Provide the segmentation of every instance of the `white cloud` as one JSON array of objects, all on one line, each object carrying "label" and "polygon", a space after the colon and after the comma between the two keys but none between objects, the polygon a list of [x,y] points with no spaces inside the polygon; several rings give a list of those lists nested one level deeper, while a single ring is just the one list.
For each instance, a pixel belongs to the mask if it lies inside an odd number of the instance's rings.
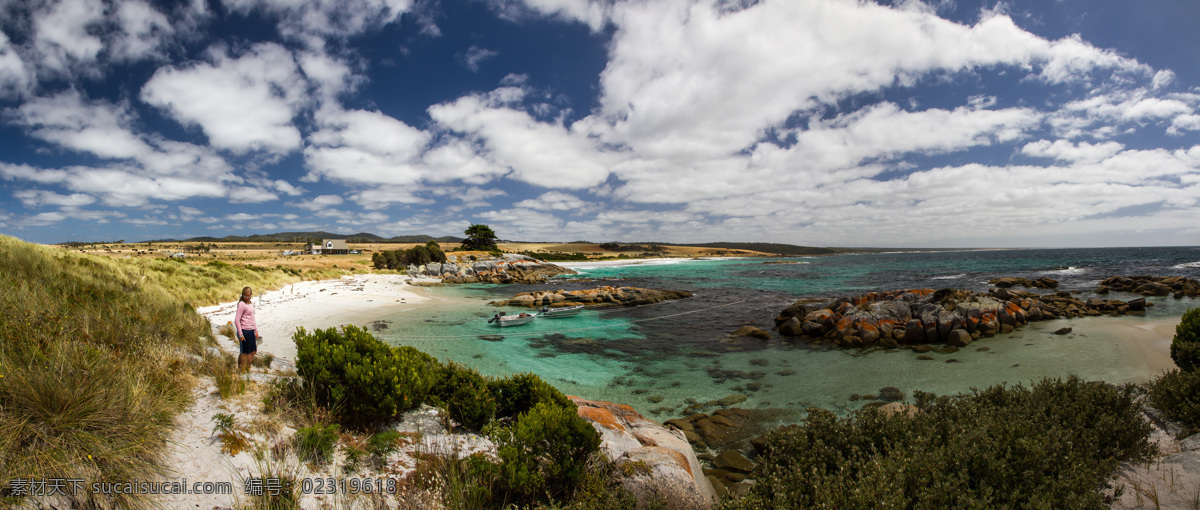
[{"label": "white cloud", "polygon": [[234,186],[229,189],[228,196],[231,202],[236,203],[258,203],[277,200],[278,196],[271,192],[261,188],[242,186]]},{"label": "white cloud", "polygon": [[87,152],[106,159],[132,159],[154,152],[148,144],[125,127],[131,122],[130,115],[122,108],[100,103],[86,103],[78,92],[72,90],[53,97],[35,98],[26,102],[16,109],[15,122],[31,129],[31,135],[76,151]]},{"label": "white cloud", "polygon": [[521,90],[505,86],[488,94],[476,94],[460,98],[452,103],[439,104],[429,108],[429,113],[434,120],[446,128],[478,139],[486,148],[486,157],[498,166],[512,168],[511,177],[540,187],[578,189],[597,185],[604,181],[609,174],[607,163],[618,160],[615,156],[601,151],[596,145],[596,141],[560,125],[538,122],[527,113],[510,107],[525,96]]},{"label": "white cloud", "polygon": [[485,48],[481,48],[477,46],[471,46],[469,49],[461,58],[463,65],[469,70],[473,72],[478,72],[481,63],[500,54],[496,51],[490,50]]},{"label": "white cloud", "polygon": [[1051,116],[1050,123],[1055,129],[1056,134],[1065,138],[1076,138],[1087,135],[1096,138],[1108,138],[1117,134],[1124,126],[1134,124],[1140,125],[1156,122],[1164,122],[1178,117],[1194,114],[1194,108],[1184,100],[1170,97],[1166,98],[1154,97],[1147,89],[1139,88],[1106,93],[1100,93],[1087,98],[1069,102]]},{"label": "white cloud", "polygon": [[1084,142],[1074,144],[1065,140],[1056,140],[1052,142],[1045,140],[1039,140],[1025,145],[1021,150],[1022,153],[1032,156],[1049,158],[1069,162],[1097,162],[1110,158],[1124,149],[1122,144],[1110,141],[1098,144],[1091,144]]},{"label": "white cloud", "polygon": [[317,93],[325,100],[332,100],[342,93],[352,90],[362,78],[355,75],[347,63],[341,60],[321,52],[309,51],[300,54],[297,59],[301,69],[307,79],[316,85]]},{"label": "white cloud", "polygon": [[71,191],[99,196],[107,205],[126,206],[139,206],[147,204],[150,199],[170,201],[196,197],[221,197],[227,194],[225,185],[221,182],[194,176],[183,177],[169,176],[146,176],[140,168],[121,165],[100,168],[94,167],[75,166],[58,169],[43,169],[25,165],[0,164],[0,176],[7,180],[26,180],[44,184],[58,184]]},{"label": "white cloud", "polygon": [[297,187],[286,181],[282,180],[276,180],[270,183],[271,187],[280,192],[290,196],[299,196],[305,194],[305,189]]},{"label": "white cloud", "polygon": [[9,37],[4,32],[0,30],[0,99],[19,97],[28,93],[33,81],[30,70],[28,69],[17,48],[11,44]]},{"label": "white cloud", "polygon": [[[600,31],[610,20],[613,2],[606,0],[523,0],[523,6],[540,14],[583,23],[588,26],[594,31]],[[521,19],[526,15],[519,3],[497,0],[492,0],[491,4],[496,11],[504,17],[512,19]]]},{"label": "white cloud", "polygon": [[276,43],[263,43],[254,46],[237,59],[218,49],[211,50],[209,61],[184,68],[174,67],[161,67],[141,89],[141,100],[164,110],[181,123],[199,126],[208,137],[212,146],[241,154],[253,151],[282,155],[298,148],[301,142],[300,132],[293,124],[293,119],[305,98],[305,85],[291,52]]},{"label": "white cloud", "polygon": [[116,16],[120,29],[120,36],[111,44],[110,52],[117,60],[136,61],[148,58],[159,58],[163,56],[162,45],[174,36],[175,30],[167,17],[145,2],[138,0],[123,0],[116,5]]},{"label": "white cloud", "polygon": [[91,204],[95,202],[95,198],[87,194],[77,193],[69,195],[61,195],[50,191],[42,190],[23,190],[13,193],[13,196],[19,200],[27,207],[38,207],[49,205],[64,207],[77,207]]},{"label": "white cloud", "polygon": [[1159,90],[1173,83],[1176,79],[1176,74],[1172,71],[1168,69],[1160,70],[1155,73],[1152,82],[1152,89]]},{"label": "white cloud", "polygon": [[720,14],[712,5],[681,0],[617,4],[613,19],[618,28],[611,45],[609,63],[602,76],[601,112],[584,124],[610,143],[625,145],[648,157],[688,157],[699,159],[730,154],[752,145],[766,129],[780,125],[791,116],[850,95],[913,82],[931,74],[967,72],[986,67],[1040,69],[1038,76],[1052,82],[1087,81],[1092,70],[1144,72],[1145,66],[1076,40],[1048,41],[1020,29],[1007,16],[989,15],[973,26],[959,25],[924,11],[895,9],[869,2],[840,0],[764,1],[736,12]]},{"label": "white cloud", "polygon": [[80,65],[87,66],[95,62],[104,47],[104,43],[96,33],[104,20],[104,4],[99,0],[61,0],[42,11],[36,12],[34,16],[35,46],[37,52],[41,57],[38,63],[49,71],[62,74],[71,74],[74,66]]},{"label": "white cloud", "polygon": [[348,111],[333,109],[318,111],[316,119],[322,128],[308,137],[311,144],[304,152],[309,173],[304,180],[312,182],[324,177],[335,181],[362,184],[413,184],[422,179],[424,173],[417,163],[423,149],[431,138],[430,134],[412,127],[396,119],[378,112],[359,110]]},{"label": "white cloud", "polygon": [[396,203],[405,204],[429,204],[434,202],[430,199],[417,195],[411,187],[383,185],[370,188],[350,195],[350,199],[367,209],[380,209]]},{"label": "white cloud", "polygon": [[546,210],[557,211],[571,211],[577,214],[582,214],[594,209],[597,205],[585,201],[573,195],[560,192],[547,192],[534,199],[528,199],[512,204],[516,207],[546,211]]},{"label": "white cloud", "polygon": [[313,0],[301,2],[290,0],[227,0],[223,3],[233,11],[245,13],[258,8],[279,17],[277,27],[283,35],[305,41],[313,46],[321,46],[325,37],[345,38],[393,23],[404,13],[410,10],[414,3],[410,0]]},{"label": "white cloud", "polygon": [[1184,131],[1200,131],[1200,114],[1192,114],[1188,115],[1181,115],[1172,120],[1172,124],[1170,128],[1168,128],[1168,133],[1175,135],[1183,134]]}]

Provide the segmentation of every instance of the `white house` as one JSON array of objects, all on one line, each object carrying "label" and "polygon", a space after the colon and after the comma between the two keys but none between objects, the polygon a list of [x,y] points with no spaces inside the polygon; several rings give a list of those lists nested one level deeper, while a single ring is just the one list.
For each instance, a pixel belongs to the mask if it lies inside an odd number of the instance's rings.
[{"label": "white house", "polygon": [[325,239],[320,244],[310,243],[306,249],[312,254],[316,255],[323,254],[325,255],[348,254],[349,250],[348,244],[345,240],[335,239]]}]

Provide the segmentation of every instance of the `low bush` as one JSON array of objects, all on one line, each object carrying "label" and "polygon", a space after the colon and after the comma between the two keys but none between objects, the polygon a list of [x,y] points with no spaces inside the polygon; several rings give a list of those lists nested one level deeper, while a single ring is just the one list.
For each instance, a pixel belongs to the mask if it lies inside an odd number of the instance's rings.
[{"label": "low bush", "polygon": [[1104,498],[1098,489],[1105,487],[1122,460],[1148,459],[1155,451],[1148,441],[1149,427],[1141,417],[1134,387],[1087,383],[1073,377],[1066,380],[1046,379],[1029,388],[996,386],[963,396],[935,398],[919,391],[916,398],[921,412],[910,418],[903,415],[889,416],[870,408],[841,419],[827,410],[811,409],[801,425],[776,429],[768,437],[756,484],[745,498],[724,502],[723,509],[805,508],[1103,508]]},{"label": "low bush", "polygon": [[1171,356],[1181,371],[1188,372],[1200,371],[1200,308],[1190,310],[1183,314],[1181,322],[1176,328],[1176,332],[1171,347]]},{"label": "low bush", "polygon": [[376,468],[382,469],[386,464],[388,457],[399,449],[399,445],[398,441],[402,434],[393,430],[389,430],[372,435],[367,442],[366,451],[370,456]]},{"label": "low bush", "polygon": [[578,487],[590,460],[599,451],[600,437],[594,428],[586,421],[578,416],[575,406],[565,407],[545,402],[536,404],[530,411],[518,416],[510,427],[493,427],[488,433],[496,445],[500,464],[487,466],[495,472],[495,491],[503,500],[519,503],[532,503],[569,500]]},{"label": "low bush", "polygon": [[335,409],[342,423],[356,427],[367,427],[392,419],[400,413],[415,408],[425,401],[433,382],[437,360],[412,347],[392,347],[376,339],[363,329],[355,326],[347,325],[340,332],[335,328],[317,330],[310,334],[300,327],[293,337],[297,345],[296,370],[315,391],[316,402],[329,409]]},{"label": "low bush", "polygon": [[496,418],[510,418],[529,411],[537,404],[545,402],[561,407],[575,409],[574,404],[556,388],[547,383],[535,374],[529,373],[521,373],[505,378],[489,380],[488,387],[496,402]]},{"label": "low bush", "polygon": [[310,462],[318,464],[328,464],[332,459],[338,438],[339,426],[334,424],[332,425],[307,427],[297,430],[295,437],[297,452],[300,459],[305,462]]},{"label": "low bush", "polygon": [[1187,372],[1179,370],[1174,370],[1164,374],[1147,385],[1150,405],[1161,411],[1169,417],[1181,423],[1185,427],[1188,434],[1200,431],[1200,372]]},{"label": "low bush", "polygon": [[488,381],[475,370],[453,362],[448,362],[441,369],[434,392],[438,404],[445,408],[453,420],[470,429],[480,430],[496,416],[497,402],[488,388]]}]

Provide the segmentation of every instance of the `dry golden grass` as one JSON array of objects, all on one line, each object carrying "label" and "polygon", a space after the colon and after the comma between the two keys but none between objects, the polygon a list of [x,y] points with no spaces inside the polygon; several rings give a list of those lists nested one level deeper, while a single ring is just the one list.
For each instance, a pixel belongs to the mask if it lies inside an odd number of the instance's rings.
[{"label": "dry golden grass", "polygon": [[[349,243],[350,250],[360,250],[360,254],[338,255],[280,255],[284,251],[303,251],[305,243],[241,243],[221,242],[217,243],[183,243],[151,244],[143,243],[98,245],[75,250],[100,256],[140,260],[151,259],[165,259],[177,252],[187,252],[186,264],[201,265],[214,260],[236,265],[263,268],[281,267],[307,271],[373,271],[372,254],[381,251],[407,250],[420,243]],[[620,252],[601,248],[599,243],[502,243],[497,246],[503,252],[559,253],[564,254],[582,253],[592,260],[622,256],[637,257],[641,252]],[[657,253],[655,257],[677,257],[766,256],[771,254],[746,250],[734,250],[687,246],[664,246],[665,251]],[[485,251],[447,251],[448,258],[466,261],[471,255],[481,259],[490,255]],[[191,253],[198,244],[217,245],[206,253]],[[452,250],[458,246],[446,245],[443,250]]]}]

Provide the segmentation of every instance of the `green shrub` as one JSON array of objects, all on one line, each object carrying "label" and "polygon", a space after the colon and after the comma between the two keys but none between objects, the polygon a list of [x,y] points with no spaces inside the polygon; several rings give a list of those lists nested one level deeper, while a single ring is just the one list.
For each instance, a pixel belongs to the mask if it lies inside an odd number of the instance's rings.
[{"label": "green shrub", "polygon": [[433,382],[432,370],[437,364],[435,359],[412,347],[392,347],[376,339],[362,328],[348,325],[339,333],[335,328],[314,331],[311,335],[301,327],[293,337],[297,345],[297,370],[307,383],[315,388],[317,402],[324,407],[335,409],[342,421],[350,426],[365,427],[387,421],[402,412],[415,408],[425,401]]},{"label": "green shrub", "polygon": [[510,427],[493,427],[489,434],[497,446],[497,455],[502,462],[495,468],[497,487],[507,500],[519,502],[531,502],[568,499],[572,495],[586,471],[588,463],[598,451],[600,440],[599,434],[588,422],[579,417],[575,406],[564,407],[544,402],[536,405],[526,413],[519,415]]},{"label": "green shrub", "polygon": [[444,406],[453,420],[470,429],[479,430],[496,416],[497,403],[488,388],[488,381],[475,370],[450,361],[442,368],[434,391],[440,404]]},{"label": "green shrub", "polygon": [[331,461],[338,438],[339,426],[333,423],[332,425],[307,427],[297,430],[295,437],[297,452],[302,461],[325,465]]},{"label": "green shrub", "polygon": [[1183,315],[1181,322],[1176,329],[1176,333],[1171,346],[1171,357],[1182,371],[1189,372],[1200,370],[1200,308],[1190,310]]},{"label": "green shrub", "polygon": [[1155,452],[1148,441],[1149,427],[1141,418],[1134,387],[1087,383],[1073,377],[1066,380],[1043,380],[1029,388],[996,386],[964,396],[935,398],[918,392],[919,414],[911,418],[901,415],[890,417],[870,408],[841,419],[827,410],[811,409],[801,425],[776,429],[767,438],[767,452],[761,457],[757,482],[745,499],[724,502],[723,509],[797,508],[1103,508],[1104,498],[1098,489],[1106,485],[1122,460],[1146,459]]},{"label": "green shrub", "polygon": [[1148,384],[1150,405],[1161,411],[1171,418],[1180,422],[1187,428],[1189,433],[1200,430],[1200,371],[1187,372],[1179,370],[1172,370]]},{"label": "green shrub", "polygon": [[503,418],[513,417],[530,411],[536,404],[544,402],[553,404],[560,407],[575,408],[574,404],[556,388],[547,383],[535,374],[529,373],[521,373],[505,378],[489,381],[488,387],[496,402],[496,418]]},{"label": "green shrub", "polygon": [[371,457],[376,467],[381,469],[386,463],[388,457],[399,449],[398,439],[400,438],[400,433],[393,430],[389,430],[372,435],[368,440],[366,451]]}]

